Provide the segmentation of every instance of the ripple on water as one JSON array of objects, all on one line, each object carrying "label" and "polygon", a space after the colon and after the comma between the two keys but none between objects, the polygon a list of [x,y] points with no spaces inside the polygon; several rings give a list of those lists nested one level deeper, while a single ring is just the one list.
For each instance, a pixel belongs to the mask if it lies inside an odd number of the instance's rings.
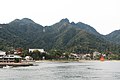
[{"label": "ripple on water", "polygon": [[17,67],[9,69],[1,69],[0,67],[0,80],[120,80],[120,72],[119,65],[120,67],[120,62],[115,63],[111,62],[101,62],[103,63],[99,62],[98,63],[96,62],[92,62],[88,63],[90,62],[81,63],[73,62],[67,63],[51,62],[45,62],[41,63],[38,63],[39,66],[20,67]]}]

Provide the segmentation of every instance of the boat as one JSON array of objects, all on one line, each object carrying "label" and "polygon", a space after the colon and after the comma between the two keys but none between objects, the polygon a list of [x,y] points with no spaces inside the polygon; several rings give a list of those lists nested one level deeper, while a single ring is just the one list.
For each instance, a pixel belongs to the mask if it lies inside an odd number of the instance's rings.
[{"label": "boat", "polygon": [[34,60],[21,60],[21,63],[34,63],[36,61]]},{"label": "boat", "polygon": [[24,60],[21,60],[21,63],[27,63],[31,64],[36,65],[35,59],[34,61],[33,58],[29,56],[26,56]]},{"label": "boat", "polygon": [[33,66],[33,63],[28,62],[30,63],[26,62],[24,62],[26,63],[22,62],[22,57],[21,57],[17,55],[11,54],[7,54],[9,55],[4,55],[0,57],[0,66],[2,66],[4,68],[11,68],[12,65],[12,67],[23,66]]},{"label": "boat", "polygon": [[14,66],[5,65],[7,66],[3,66],[4,69],[12,68]]}]

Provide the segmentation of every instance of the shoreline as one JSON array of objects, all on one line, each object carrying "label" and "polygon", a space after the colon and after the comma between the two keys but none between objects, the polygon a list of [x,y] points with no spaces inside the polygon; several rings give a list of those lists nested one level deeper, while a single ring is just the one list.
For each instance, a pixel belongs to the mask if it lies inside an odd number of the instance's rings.
[{"label": "shoreline", "polygon": [[65,63],[70,62],[120,62],[120,60],[106,60],[102,61],[98,60],[37,60],[34,62],[38,63],[36,62],[61,62]]}]

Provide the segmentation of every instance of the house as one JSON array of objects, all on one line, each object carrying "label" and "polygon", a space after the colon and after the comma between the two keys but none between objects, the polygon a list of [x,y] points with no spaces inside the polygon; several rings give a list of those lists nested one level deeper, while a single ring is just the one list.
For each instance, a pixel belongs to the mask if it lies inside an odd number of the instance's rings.
[{"label": "house", "polygon": [[96,51],[94,52],[93,53],[93,59],[96,59],[102,54]]},{"label": "house", "polygon": [[33,52],[33,51],[37,50],[42,53],[45,53],[44,49],[29,49],[29,52]]},{"label": "house", "polygon": [[69,56],[70,58],[75,59],[79,59],[79,56],[77,54],[71,53]]},{"label": "house", "polygon": [[22,53],[22,49],[21,48],[17,48],[14,52],[14,54],[19,55],[23,54]]}]

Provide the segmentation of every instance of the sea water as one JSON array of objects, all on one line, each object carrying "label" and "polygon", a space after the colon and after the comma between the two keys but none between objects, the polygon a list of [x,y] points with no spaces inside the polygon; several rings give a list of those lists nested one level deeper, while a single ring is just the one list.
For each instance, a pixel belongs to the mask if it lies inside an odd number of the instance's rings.
[{"label": "sea water", "polygon": [[105,62],[97,61],[83,61],[81,62],[70,62],[66,63],[62,62],[44,62],[36,63],[39,65],[35,66],[21,67],[15,67],[7,69],[0,68],[0,80],[120,80],[120,62],[118,61],[103,61]]}]

